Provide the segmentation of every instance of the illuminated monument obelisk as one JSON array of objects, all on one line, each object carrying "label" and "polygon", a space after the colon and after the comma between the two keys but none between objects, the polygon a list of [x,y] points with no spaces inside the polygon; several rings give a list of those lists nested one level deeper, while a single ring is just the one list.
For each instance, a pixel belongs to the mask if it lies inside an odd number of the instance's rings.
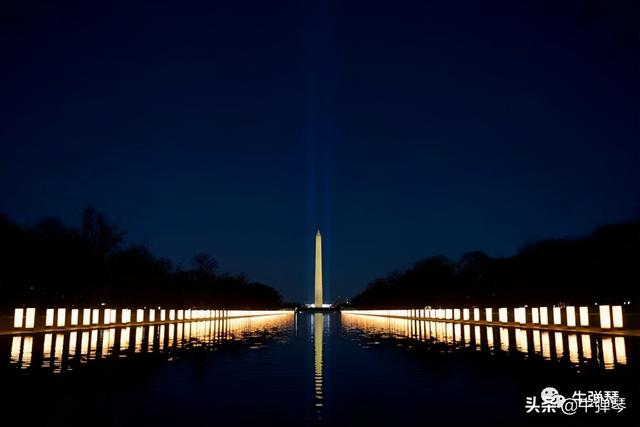
[{"label": "illuminated monument obelisk", "polygon": [[315,237],[315,284],[314,303],[314,307],[319,308],[323,308],[323,289],[322,266],[322,238],[319,230],[318,230]]}]

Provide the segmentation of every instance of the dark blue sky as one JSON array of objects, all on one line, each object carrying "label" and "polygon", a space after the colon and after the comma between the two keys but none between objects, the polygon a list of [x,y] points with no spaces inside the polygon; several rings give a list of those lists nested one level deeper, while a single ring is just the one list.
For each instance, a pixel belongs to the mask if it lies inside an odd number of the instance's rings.
[{"label": "dark blue sky", "polygon": [[129,242],[146,242],[155,254],[187,264],[194,253],[207,250],[219,259],[223,271],[246,272],[250,278],[276,286],[288,300],[311,300],[314,232],[320,226],[325,240],[327,296],[354,295],[373,278],[433,254],[455,257],[477,248],[495,256],[513,255],[525,240],[585,234],[600,223],[629,219],[640,211],[640,101],[640,9],[637,2],[549,2],[303,1],[292,2],[235,0],[227,2],[108,1],[100,2],[9,1],[0,4],[0,210],[24,224],[52,214],[77,224],[81,209],[90,202],[129,229]]}]

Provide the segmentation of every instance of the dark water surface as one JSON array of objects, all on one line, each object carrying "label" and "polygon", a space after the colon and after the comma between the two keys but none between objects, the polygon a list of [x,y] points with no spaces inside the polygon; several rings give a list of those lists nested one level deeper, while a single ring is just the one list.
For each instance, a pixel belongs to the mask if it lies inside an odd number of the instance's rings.
[{"label": "dark water surface", "polygon": [[[637,425],[638,372],[640,348],[639,338],[572,334],[446,323],[422,322],[341,314],[304,314],[198,322],[33,335],[0,337],[0,425],[58,425],[286,425],[370,425],[377,426],[416,425],[595,425]],[[554,387],[566,397],[577,391],[618,391],[626,400],[626,410],[565,416],[562,412],[525,414],[526,396],[538,396],[544,387]]]}]

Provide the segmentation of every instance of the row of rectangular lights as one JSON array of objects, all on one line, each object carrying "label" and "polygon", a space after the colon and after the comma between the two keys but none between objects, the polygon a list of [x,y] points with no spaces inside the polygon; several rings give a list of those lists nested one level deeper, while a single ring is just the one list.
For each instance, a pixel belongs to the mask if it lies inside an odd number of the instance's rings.
[{"label": "row of rectangular lights", "polygon": [[[473,321],[480,321],[493,322],[493,308],[484,308],[484,319],[480,318],[482,313],[481,308],[464,309],[420,309],[398,310],[351,310],[347,312],[374,315],[423,318],[427,319],[471,321],[471,314],[473,314]],[[585,306],[578,307],[578,312],[575,306],[566,306],[564,317],[561,307],[553,306],[551,312],[553,325],[572,327],[576,327],[578,320],[581,327],[589,327],[589,308]],[[518,307],[513,309],[513,322],[520,324],[530,324],[550,325],[549,307],[534,307],[530,308],[531,321],[527,323],[527,307]],[[606,329],[623,327],[623,319],[622,306],[599,305],[600,328]],[[498,322],[503,323],[509,323],[509,308],[498,308]]]},{"label": "row of rectangular lights", "polygon": [[[45,310],[45,327],[67,327],[67,320],[69,326],[82,326],[136,323],[160,321],[205,320],[218,318],[241,317],[278,314],[282,311],[266,310],[199,310],[185,309],[135,309],[135,322],[132,322],[133,309],[120,309],[120,322],[117,322],[118,310],[109,308],[101,309],[92,309],[88,308],[82,309],[50,308]],[[34,328],[36,321],[36,308],[15,308],[14,313],[14,328]],[[70,315],[68,320],[67,318],[68,311]],[[83,319],[80,321],[80,314]]]}]

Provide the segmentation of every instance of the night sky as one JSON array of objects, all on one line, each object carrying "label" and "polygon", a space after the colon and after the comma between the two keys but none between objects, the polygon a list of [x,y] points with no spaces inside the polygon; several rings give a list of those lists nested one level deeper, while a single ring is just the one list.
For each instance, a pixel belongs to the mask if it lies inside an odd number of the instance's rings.
[{"label": "night sky", "polygon": [[0,210],[25,225],[50,214],[77,225],[82,208],[90,202],[129,231],[127,243],[146,242],[154,253],[188,265],[195,252],[213,253],[224,271],[245,273],[280,290],[287,300],[312,301],[313,236],[319,226],[325,241],[325,294],[330,301],[339,295],[353,296],[373,278],[431,255],[442,254],[455,258],[476,248],[495,256],[513,255],[525,240],[586,234],[599,224],[640,215],[640,2],[631,1],[465,2],[433,1],[230,1],[174,2],[138,0],[97,2],[12,0],[0,2]]}]

